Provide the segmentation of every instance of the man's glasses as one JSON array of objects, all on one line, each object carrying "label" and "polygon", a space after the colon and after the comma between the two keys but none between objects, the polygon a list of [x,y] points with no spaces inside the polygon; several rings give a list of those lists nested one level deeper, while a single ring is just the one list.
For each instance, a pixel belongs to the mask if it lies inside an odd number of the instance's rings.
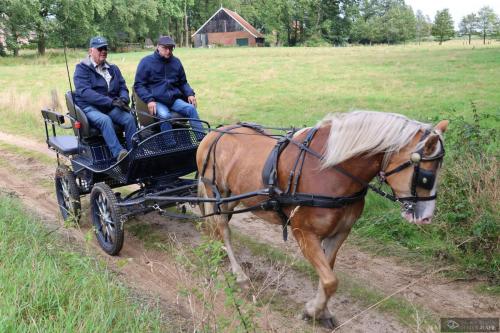
[{"label": "man's glasses", "polygon": [[107,47],[100,47],[96,49],[99,51],[100,52],[107,51]]},{"label": "man's glasses", "polygon": [[171,51],[176,47],[172,45],[162,45],[160,46],[164,49],[169,49]]}]

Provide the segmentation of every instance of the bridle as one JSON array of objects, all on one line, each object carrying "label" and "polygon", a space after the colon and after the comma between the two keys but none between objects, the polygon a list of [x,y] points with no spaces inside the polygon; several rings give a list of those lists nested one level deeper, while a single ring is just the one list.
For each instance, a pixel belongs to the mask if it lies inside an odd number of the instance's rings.
[{"label": "bridle", "polygon": [[[429,157],[425,157],[423,153],[424,145],[417,151],[413,152],[410,156],[410,159],[391,170],[387,172],[381,171],[378,176],[380,183],[387,183],[387,178],[398,173],[407,168],[413,166],[414,170],[411,185],[411,196],[403,197],[394,196],[395,200],[403,203],[405,211],[413,211],[417,202],[422,201],[427,201],[436,200],[437,194],[423,197],[418,195],[417,188],[422,188],[430,191],[433,189],[436,179],[436,173],[422,168],[420,166],[422,162],[434,161],[438,161],[441,163],[445,155],[444,145],[440,136],[438,136],[440,147],[438,153]],[[433,132],[426,130],[418,143],[423,143],[428,136]]]}]

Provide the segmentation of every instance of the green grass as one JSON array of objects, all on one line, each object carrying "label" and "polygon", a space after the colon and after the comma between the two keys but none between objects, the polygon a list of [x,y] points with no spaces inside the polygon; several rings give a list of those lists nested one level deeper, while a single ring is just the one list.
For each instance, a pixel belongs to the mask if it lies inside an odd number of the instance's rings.
[{"label": "green grass", "polygon": [[57,240],[54,233],[47,232],[36,218],[27,214],[16,199],[0,195],[0,331],[5,332],[126,332],[151,332],[168,331],[166,323],[162,322],[160,313],[142,302],[123,287],[119,281],[98,260],[87,257],[81,253],[70,249]]},{"label": "green grass", "polygon": [[[334,48],[267,48],[177,49],[175,53],[183,62],[190,83],[197,93],[200,116],[214,123],[231,123],[239,120],[252,121],[276,126],[303,125],[312,125],[329,112],[343,112],[353,109],[368,109],[397,112],[423,121],[452,110],[459,114],[469,115],[469,101],[475,101],[480,110],[492,114],[499,111],[500,97],[495,86],[500,67],[499,44],[488,47],[465,47],[459,42],[440,47],[434,44],[427,44],[420,46],[390,46]],[[43,131],[39,108],[50,104],[50,91],[55,88],[63,105],[63,93],[69,89],[62,53],[53,51],[43,58],[31,54],[18,58],[0,58],[0,130],[19,133],[42,139]],[[136,67],[141,58],[151,52],[110,54],[109,60],[121,68],[129,87],[133,84]],[[83,51],[69,53],[70,74],[73,74],[75,64],[86,55]]]}]

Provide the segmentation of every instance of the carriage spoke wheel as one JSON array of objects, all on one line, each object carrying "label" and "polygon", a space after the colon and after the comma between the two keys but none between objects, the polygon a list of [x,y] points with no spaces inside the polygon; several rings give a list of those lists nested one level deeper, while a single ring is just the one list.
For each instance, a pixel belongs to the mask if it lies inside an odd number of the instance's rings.
[{"label": "carriage spoke wheel", "polygon": [[78,222],[81,214],[81,205],[79,192],[74,175],[70,168],[64,165],[59,165],[56,170],[55,177],[55,181],[56,195],[61,214],[64,220]]},{"label": "carriage spoke wheel", "polygon": [[124,237],[124,232],[122,224],[120,220],[121,212],[116,196],[108,185],[104,183],[98,183],[93,187],[90,198],[91,208],[91,216],[94,230],[99,244],[104,251],[111,255],[115,255],[119,253],[123,245]]}]

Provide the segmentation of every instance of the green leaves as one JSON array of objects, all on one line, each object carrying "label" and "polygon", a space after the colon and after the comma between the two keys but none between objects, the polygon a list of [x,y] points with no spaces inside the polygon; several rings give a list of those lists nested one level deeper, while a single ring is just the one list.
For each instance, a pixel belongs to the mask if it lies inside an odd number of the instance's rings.
[{"label": "green leaves", "polygon": [[450,14],[448,9],[444,9],[437,12],[435,18],[434,24],[432,28],[432,35],[439,39],[440,45],[441,45],[443,41],[447,40],[454,36],[454,25],[453,20]]}]

